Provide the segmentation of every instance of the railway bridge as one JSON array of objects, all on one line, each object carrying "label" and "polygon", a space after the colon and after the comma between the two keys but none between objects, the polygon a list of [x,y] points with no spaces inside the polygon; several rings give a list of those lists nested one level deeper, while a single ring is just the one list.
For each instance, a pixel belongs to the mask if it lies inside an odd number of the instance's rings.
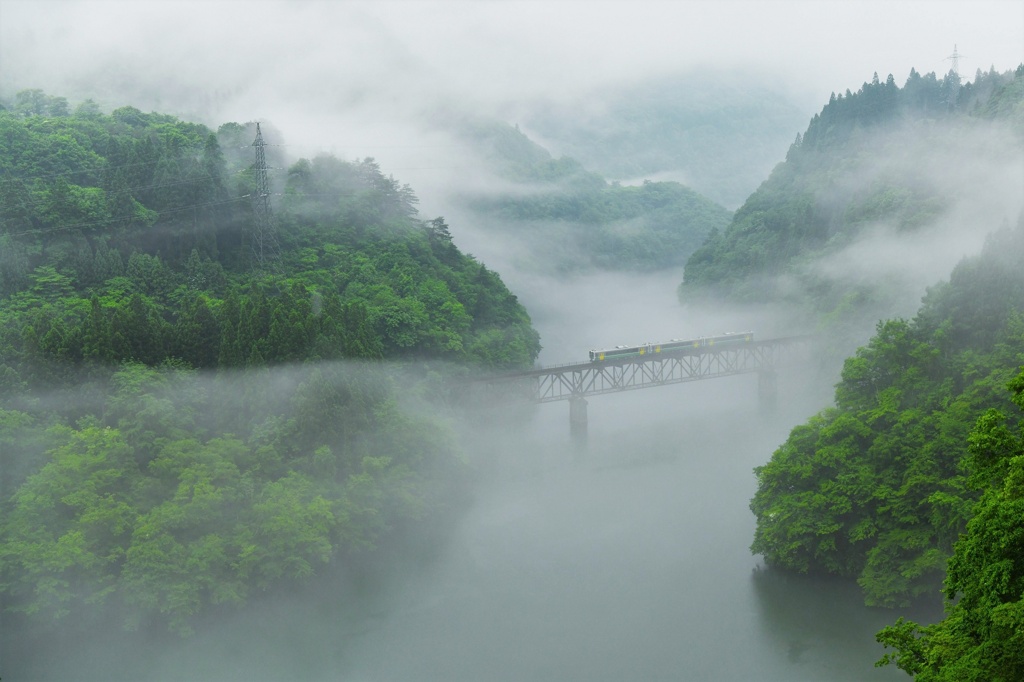
[{"label": "railway bridge", "polygon": [[728,345],[708,346],[645,354],[627,358],[589,362],[585,361],[475,379],[474,383],[481,383],[495,390],[511,391],[537,403],[568,401],[570,410],[570,430],[575,440],[585,439],[587,427],[587,397],[750,373],[758,374],[758,397],[763,410],[771,410],[777,401],[777,371],[794,363],[806,354],[812,336],[790,336]]}]

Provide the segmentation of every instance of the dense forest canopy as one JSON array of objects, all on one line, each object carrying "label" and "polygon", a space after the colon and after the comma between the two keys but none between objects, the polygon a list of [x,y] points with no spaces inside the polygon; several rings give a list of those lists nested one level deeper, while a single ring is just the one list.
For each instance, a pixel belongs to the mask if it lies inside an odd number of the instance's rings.
[{"label": "dense forest canopy", "polygon": [[[417,395],[435,400],[438,374],[453,367],[510,368],[531,366],[541,346],[527,313],[495,273],[458,249],[443,218],[421,219],[412,190],[384,173],[372,159],[350,162],[324,155],[286,165],[278,147],[268,147],[279,258],[255,267],[250,251],[255,175],[252,124],[225,123],[215,132],[205,126],[125,106],[106,114],[89,100],[72,107],[65,99],[30,89],[0,110],[0,468],[0,594],[7,623],[88,625],[109,607],[131,628],[154,623],[187,634],[199,613],[244,604],[254,592],[312,575],[324,565],[371,546],[388,530],[430,515],[457,500],[465,466],[443,421],[413,415],[402,406]],[[416,372],[380,360],[419,361]]]},{"label": "dense forest canopy", "polygon": [[713,230],[725,228],[732,214],[724,208],[680,183],[645,181],[635,186],[609,182],[571,157],[555,158],[517,128],[500,122],[447,116],[444,120],[481,155],[500,181],[464,193],[464,199],[489,229],[517,235],[517,242],[532,245],[524,267],[544,272],[613,271],[647,271],[681,266]]},{"label": "dense forest canopy", "polygon": [[[73,115],[54,117],[44,94],[23,92],[12,112],[0,112],[3,208],[0,238],[4,240],[0,277],[5,308],[25,313],[6,333],[30,327],[42,342],[59,323],[60,347],[27,348],[23,339],[4,339],[17,365],[34,352],[81,360],[85,313],[95,299],[106,324],[129,323],[118,301],[131,304],[160,341],[145,345],[147,357],[131,357],[153,364],[164,356],[181,358],[200,368],[210,366],[210,358],[187,357],[171,330],[191,325],[190,316],[212,314],[215,337],[237,335],[238,320],[222,318],[226,314],[254,315],[267,328],[243,329],[251,338],[230,338],[228,365],[244,364],[255,350],[268,361],[324,357],[402,357],[436,355],[490,365],[529,366],[539,347],[525,312],[496,276],[452,245],[444,220],[420,221],[411,189],[384,175],[372,160],[350,163],[327,157],[299,161],[287,171],[277,218],[282,254],[277,272],[252,277],[246,242],[251,225],[251,132],[237,124],[225,124],[216,135],[202,126],[124,107],[104,117],[83,104]],[[364,347],[345,349],[326,327],[340,310],[364,319]],[[296,331],[279,316],[299,312],[286,297],[304,298],[311,311]],[[270,332],[275,324],[281,333],[304,337],[299,346],[275,347]],[[114,347],[112,360],[128,359],[127,351]],[[359,334],[360,325],[350,324],[346,333]]]},{"label": "dense forest canopy", "polygon": [[[944,580],[947,614],[941,622],[926,626],[902,619],[878,634],[879,642],[894,648],[878,664],[893,663],[922,680],[1011,680],[1024,674],[1020,615],[1024,561],[1018,468],[1022,459],[1019,429],[1024,357],[1024,214],[999,228],[999,212],[1020,209],[1019,187],[1013,182],[1024,148],[1024,65],[1010,73],[980,72],[964,86],[953,72],[943,79],[913,71],[904,87],[875,78],[856,93],[834,95],[762,186],[743,204],[726,230],[716,231],[688,261],[680,294],[682,300],[793,301],[827,332],[829,345],[848,343],[868,318],[889,309],[898,282],[880,261],[883,248],[852,250],[864,279],[834,271],[848,266],[837,255],[861,239],[867,244],[916,244],[927,252],[928,240],[897,241],[910,234],[940,235],[937,225],[946,221],[948,233],[989,234],[981,254],[963,259],[945,282],[929,288],[915,317],[879,321],[873,338],[844,363],[833,404],[794,429],[768,462],[755,470],[758,486],[750,506],[758,521],[751,549],[771,566],[802,573],[838,575],[856,579],[869,606],[902,607],[939,595]],[[1005,164],[1009,187],[986,187],[956,171],[955,160],[975,158]],[[969,198],[973,211],[953,210]],[[899,252],[907,262],[920,254]]]},{"label": "dense forest canopy", "polygon": [[1022,669],[1019,616],[1024,576],[1024,550],[1019,531],[1024,525],[1014,472],[1024,457],[997,413],[1012,413],[1005,387],[1013,387],[1020,405],[1024,362],[1024,218],[1015,229],[994,233],[981,256],[963,260],[948,281],[931,289],[915,319],[882,321],[870,343],[845,362],[834,405],[794,429],[767,464],[756,469],[758,488],[750,507],[758,519],[752,551],[762,554],[770,565],[805,573],[825,573],[856,578],[870,606],[903,606],[937,593],[944,576],[951,609],[945,622],[924,629],[924,639],[917,640],[918,625],[902,621],[880,634],[881,640],[901,650],[888,657],[923,680],[1016,679]]},{"label": "dense forest canopy", "polygon": [[835,407],[823,411],[795,430],[767,464],[757,470],[758,490],[751,507],[759,520],[753,548],[771,564],[803,572],[826,572],[858,578],[868,604],[884,606],[904,605],[917,596],[935,593],[954,543],[966,525],[975,494],[967,488],[963,462],[967,453],[968,433],[976,418],[989,407],[1007,405],[1006,386],[1024,361],[1024,222],[1016,229],[995,234],[982,255],[962,262],[948,282],[931,289],[915,319],[881,322],[873,340],[845,363],[835,395]]},{"label": "dense forest canopy", "polygon": [[[870,307],[872,315],[880,307],[863,305],[893,297],[894,282],[885,273],[870,269],[861,280],[840,279],[836,272],[818,266],[823,256],[838,253],[874,230],[900,237],[933,231],[943,218],[961,219],[949,213],[968,192],[980,195],[986,190],[965,160],[978,156],[1014,168],[1024,148],[1024,69],[1009,72],[978,72],[974,81],[962,85],[953,72],[942,78],[913,71],[901,89],[891,75],[883,81],[876,76],[857,92],[834,95],[791,146],[786,157],[736,213],[727,229],[716,230],[688,260],[679,296],[686,301],[721,298],[761,302],[791,299],[823,316],[849,318]],[[1015,215],[990,217],[992,230],[1004,219],[1015,220]]]},{"label": "dense forest canopy", "polygon": [[876,665],[894,663],[921,682],[987,682],[991,680],[1017,680],[1024,677],[1024,506],[1024,401],[1024,370],[1010,384],[1016,409],[1011,412],[1018,428],[1009,425],[1003,412],[991,408],[981,417],[969,437],[969,486],[982,491],[966,531],[956,543],[944,589],[948,611],[945,620],[924,627],[902,618],[878,634],[877,641],[896,650],[884,655]]}]

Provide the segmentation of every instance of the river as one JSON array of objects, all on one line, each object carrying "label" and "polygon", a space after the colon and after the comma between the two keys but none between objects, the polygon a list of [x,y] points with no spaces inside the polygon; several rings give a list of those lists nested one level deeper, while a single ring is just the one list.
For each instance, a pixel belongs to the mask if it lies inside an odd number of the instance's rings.
[{"label": "river", "polygon": [[[747,375],[594,398],[589,401],[589,434],[585,449],[570,442],[567,403],[544,404],[512,421],[469,419],[477,425],[464,433],[466,450],[480,473],[471,502],[446,533],[389,549],[372,571],[336,571],[300,588],[271,594],[244,611],[200,626],[198,638],[167,645],[165,637],[100,633],[87,641],[62,641],[52,657],[42,655],[26,676],[86,679],[289,680],[907,680],[901,670],[872,667],[882,653],[873,634],[900,614],[863,607],[856,584],[794,576],[767,569],[748,550],[756,523],[747,506],[756,486],[752,468],[766,461],[791,428],[821,406],[829,387],[804,385],[800,374],[783,375],[778,412],[765,417],[757,404],[756,376]],[[663,277],[578,283],[554,297],[524,286],[524,298],[547,342],[544,361],[576,360],[592,345],[658,340],[686,321]],[[627,338],[611,339],[612,329],[646,325]]]},{"label": "river", "polygon": [[[906,680],[897,668],[873,668],[882,651],[873,634],[898,616],[894,612],[865,608],[855,583],[795,576],[767,569],[748,551],[756,521],[747,507],[756,487],[752,468],[765,462],[791,429],[820,407],[831,387],[803,384],[808,374],[781,378],[780,409],[770,417],[759,413],[755,376],[741,376],[590,399],[588,443],[584,451],[575,451],[568,437],[568,407],[563,402],[539,407],[526,428],[489,430],[474,442],[487,443],[493,460],[473,506],[431,565],[380,597],[380,608],[350,640],[339,645],[337,663],[343,680]],[[531,280],[514,283],[547,344],[542,359],[550,363],[580,358],[589,346],[665,339],[714,323],[744,327],[728,314],[691,320],[675,301],[672,275],[583,279],[561,286]],[[718,333],[728,328],[713,327],[699,333]]]}]

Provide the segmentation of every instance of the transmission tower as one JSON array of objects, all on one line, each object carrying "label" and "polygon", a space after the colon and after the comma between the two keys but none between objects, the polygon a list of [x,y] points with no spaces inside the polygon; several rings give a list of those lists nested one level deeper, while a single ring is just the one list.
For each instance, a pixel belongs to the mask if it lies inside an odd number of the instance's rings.
[{"label": "transmission tower", "polygon": [[958,52],[956,43],[955,45],[953,53],[945,59],[952,61],[951,62],[951,70],[959,79],[959,59],[961,56]]},{"label": "transmission tower", "polygon": [[250,240],[251,252],[251,265],[253,270],[263,271],[273,269],[279,256],[279,249],[273,216],[270,205],[270,192],[263,137],[258,121],[256,127],[256,138],[252,145],[256,150],[255,173],[256,185],[253,201],[254,222]]},{"label": "transmission tower", "polygon": [[945,59],[951,61],[951,72],[954,76],[953,90],[950,96],[950,102],[953,107],[957,107],[960,86],[959,63],[959,59],[963,56],[958,53],[957,45],[954,43],[954,50],[952,54]]}]

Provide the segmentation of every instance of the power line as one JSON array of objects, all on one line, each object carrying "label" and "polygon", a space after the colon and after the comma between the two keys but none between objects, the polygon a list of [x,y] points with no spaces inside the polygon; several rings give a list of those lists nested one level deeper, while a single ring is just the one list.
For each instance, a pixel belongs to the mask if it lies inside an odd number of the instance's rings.
[{"label": "power line", "polygon": [[[96,186],[76,186],[85,189],[101,189],[104,193],[104,197],[109,199],[124,194],[132,194],[136,192],[141,192],[201,182],[203,180],[213,180],[212,176],[205,170],[200,173],[184,179],[157,184],[142,185],[117,189],[106,189]],[[47,197],[20,202],[19,206],[25,208],[43,205],[52,201],[52,197]],[[242,174],[246,170],[233,172],[232,175]]]},{"label": "power line", "polygon": [[[5,232],[4,235],[14,237],[45,234],[100,225],[107,225],[119,220],[113,217],[99,220],[67,225],[62,225],[45,228],[35,228],[18,232]],[[252,194],[246,194],[234,198],[188,205],[151,212],[158,216],[162,216],[200,208],[231,204],[247,198],[251,198]]]},{"label": "power line", "polygon": [[62,176],[70,176],[82,174],[98,174],[124,168],[146,165],[156,165],[157,161],[150,161],[138,162],[113,166],[103,166],[96,168],[82,169],[63,171],[58,171],[51,173],[28,176],[23,175],[7,174],[3,177],[0,177],[0,182],[9,182],[20,181],[24,182]]},{"label": "power line", "polygon": [[[82,168],[35,175],[25,175],[8,172],[0,176],[0,182],[21,182],[25,184],[29,184],[37,180],[44,180],[49,178],[64,177],[79,175],[94,175],[98,176],[112,173],[117,170],[133,167],[149,165],[158,166],[161,160],[138,162],[113,166],[107,165],[96,168]],[[227,173],[231,176],[247,172],[249,167]],[[288,169],[277,167],[268,167],[268,171],[279,171]],[[200,171],[209,177],[209,174],[204,170]]]}]

